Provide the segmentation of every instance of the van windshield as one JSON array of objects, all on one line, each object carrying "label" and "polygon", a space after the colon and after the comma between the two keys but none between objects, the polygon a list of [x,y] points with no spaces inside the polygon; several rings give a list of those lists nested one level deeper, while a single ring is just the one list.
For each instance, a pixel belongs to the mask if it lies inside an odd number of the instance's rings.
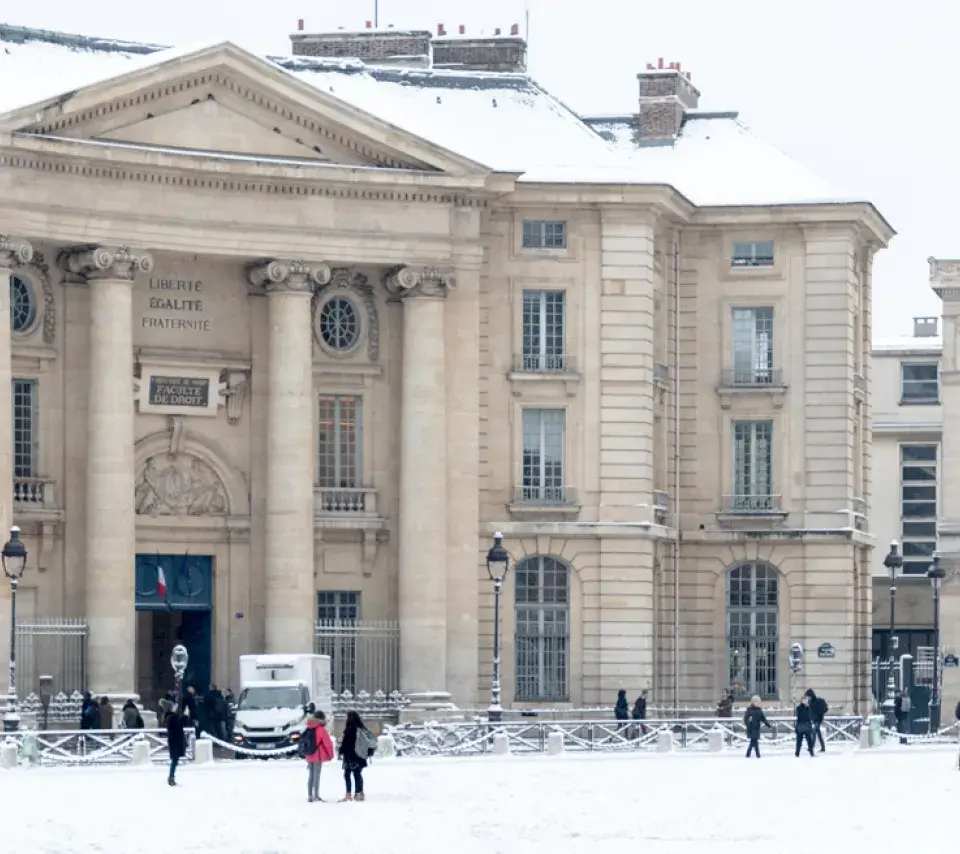
[{"label": "van windshield", "polygon": [[294,686],[285,686],[283,687],[254,687],[243,689],[240,695],[238,703],[238,710],[299,709],[302,705],[302,699],[300,689]]}]

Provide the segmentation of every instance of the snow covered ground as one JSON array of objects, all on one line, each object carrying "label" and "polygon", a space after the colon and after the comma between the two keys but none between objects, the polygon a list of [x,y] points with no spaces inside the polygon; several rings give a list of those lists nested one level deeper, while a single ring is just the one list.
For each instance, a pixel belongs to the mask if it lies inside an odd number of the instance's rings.
[{"label": "snow covered ground", "polygon": [[[299,854],[313,850],[349,854],[376,851],[404,854],[438,851],[459,854],[577,854],[633,850],[651,854],[727,854],[901,850],[950,851],[956,838],[952,818],[960,788],[956,748],[891,747],[868,751],[834,750],[812,760],[780,754],[749,761],[738,754],[530,757],[399,760],[377,761],[366,775],[368,799],[364,804],[306,803],[306,772],[301,762],[228,763],[182,769],[180,788],[168,788],[163,768],[20,769],[0,773],[0,827],[5,851],[33,851],[47,854],[213,852],[236,854]],[[891,791],[909,793],[912,781],[922,789],[923,820],[905,819],[886,810]],[[337,766],[327,766],[321,784],[322,797],[335,800],[343,793]]]}]

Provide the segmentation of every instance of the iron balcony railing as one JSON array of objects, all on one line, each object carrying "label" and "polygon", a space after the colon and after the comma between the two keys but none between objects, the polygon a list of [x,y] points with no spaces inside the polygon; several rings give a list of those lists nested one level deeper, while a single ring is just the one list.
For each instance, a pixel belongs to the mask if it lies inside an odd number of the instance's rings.
[{"label": "iron balcony railing", "polygon": [[537,506],[564,506],[576,504],[576,489],[569,486],[557,486],[523,485],[514,488],[513,503]]},{"label": "iron balcony railing", "polygon": [[564,353],[547,354],[535,353],[523,353],[514,355],[513,369],[515,372],[528,373],[566,373],[572,370],[569,356]]},{"label": "iron balcony railing", "polygon": [[747,369],[741,369],[727,370],[722,373],[721,387],[726,388],[781,388],[785,386],[783,379],[783,373],[781,369],[770,367],[755,367]]},{"label": "iron balcony railing", "polygon": [[782,496],[770,494],[736,494],[723,496],[723,512],[734,515],[740,514],[749,515],[777,514],[781,512],[781,500]]}]

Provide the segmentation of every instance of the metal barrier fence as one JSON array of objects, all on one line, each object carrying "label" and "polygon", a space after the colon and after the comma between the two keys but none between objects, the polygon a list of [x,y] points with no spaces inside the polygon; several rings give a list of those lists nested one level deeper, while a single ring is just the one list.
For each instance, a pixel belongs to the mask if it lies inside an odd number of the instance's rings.
[{"label": "metal barrier fence", "polygon": [[86,651],[88,627],[84,619],[53,618],[49,619],[36,619],[29,622],[18,622],[16,629],[17,679],[18,695],[24,697],[31,693],[40,693],[40,676],[52,676],[52,691],[69,693],[86,688]]},{"label": "metal barrier fence", "polygon": [[[4,734],[3,743],[15,742],[18,747],[21,764],[47,766],[111,765],[131,764],[136,744],[144,742],[148,745],[150,761],[156,763],[169,762],[166,731],[159,729],[120,730],[25,731]],[[195,758],[195,737],[188,732],[186,760],[191,761]]]},{"label": "metal barrier fence", "polygon": [[332,620],[317,620],[315,630],[315,653],[331,656],[332,688],[335,694],[367,692],[372,695],[379,691],[389,695],[399,690],[399,654],[400,630],[398,621]]},{"label": "metal barrier fence", "polygon": [[[388,727],[386,732],[394,739],[397,756],[451,756],[482,755],[492,752],[494,734],[505,733],[512,753],[546,753],[550,733],[562,733],[565,750],[571,752],[623,752],[656,751],[659,732],[668,731],[673,734],[674,747],[679,750],[707,750],[710,732],[721,731],[727,747],[746,746],[747,738],[743,720],[704,718],[679,720],[648,720],[633,722],[602,721],[530,722],[465,722]],[[825,719],[821,730],[825,742],[858,746],[863,719],[857,716],[833,716]],[[762,749],[794,750],[794,717],[767,717],[772,729],[761,741]]]}]

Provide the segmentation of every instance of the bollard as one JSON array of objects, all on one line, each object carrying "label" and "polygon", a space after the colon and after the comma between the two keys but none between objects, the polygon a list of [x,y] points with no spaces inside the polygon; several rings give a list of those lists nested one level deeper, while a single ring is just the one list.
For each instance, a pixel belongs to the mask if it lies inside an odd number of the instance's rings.
[{"label": "bollard", "polygon": [[552,732],[548,734],[547,751],[548,755],[556,755],[563,754],[565,749],[563,732]]},{"label": "bollard", "polygon": [[396,741],[391,735],[385,734],[378,737],[377,742],[377,746],[376,757],[379,759],[396,757]]},{"label": "bollard", "polygon": [[0,768],[9,769],[13,769],[18,766],[19,752],[17,744],[11,741],[0,745]]},{"label": "bollard", "polygon": [[661,753],[670,752],[673,747],[673,735],[671,731],[667,730],[660,730],[657,735],[657,752]]},{"label": "bollard", "polygon": [[870,728],[866,725],[862,725],[861,728],[859,738],[859,747],[862,749],[867,749],[873,747]]},{"label": "bollard", "polygon": [[495,755],[509,755],[510,751],[508,738],[506,734],[498,731],[493,737],[492,753]]},{"label": "bollard", "polygon": [[718,728],[714,728],[708,734],[708,750],[711,752],[721,752],[724,748],[724,732]]},{"label": "bollard", "polygon": [[135,742],[131,760],[131,764],[135,766],[142,766],[151,764],[149,744],[144,740]]},{"label": "bollard", "polygon": [[213,762],[213,742],[206,738],[196,739],[195,752],[195,764],[207,764]]}]

